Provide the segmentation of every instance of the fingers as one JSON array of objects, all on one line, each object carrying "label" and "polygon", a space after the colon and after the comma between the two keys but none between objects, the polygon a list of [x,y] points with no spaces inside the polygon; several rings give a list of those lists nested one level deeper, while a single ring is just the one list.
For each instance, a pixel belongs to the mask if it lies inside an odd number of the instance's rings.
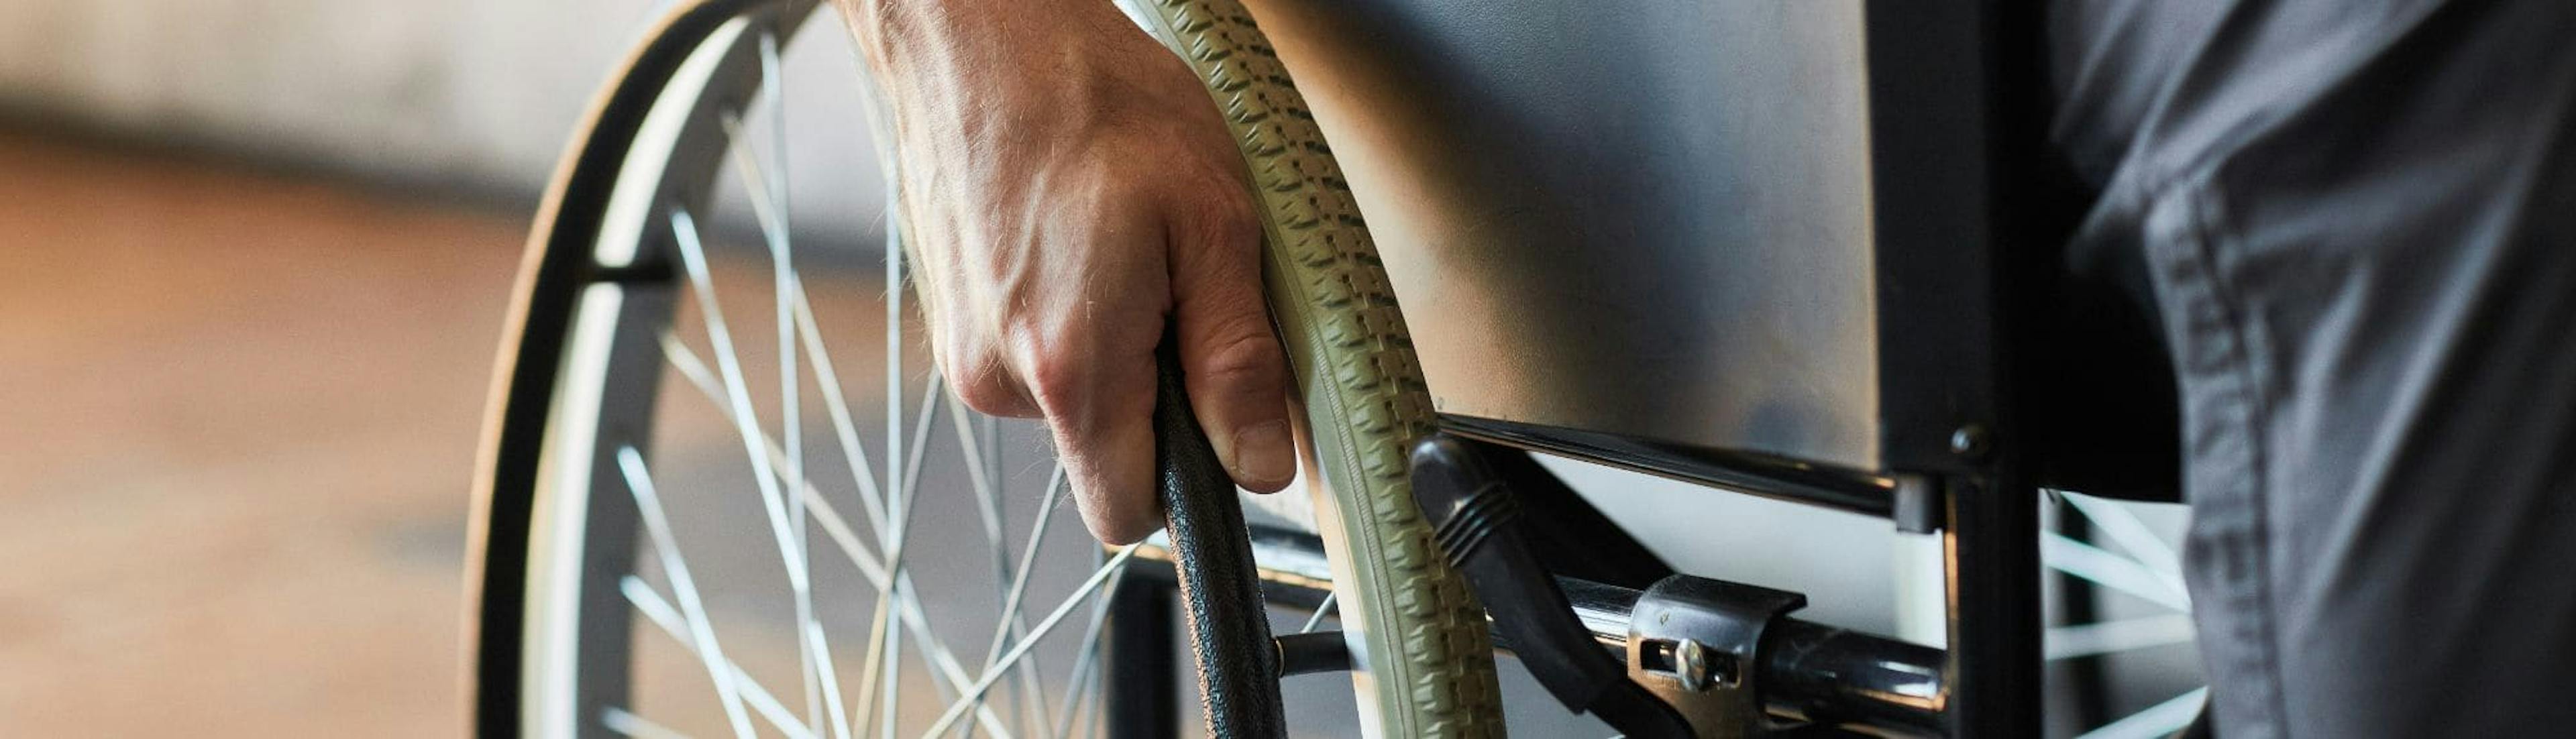
[{"label": "fingers", "polygon": [[1260,276],[1259,226],[1237,194],[1177,224],[1172,231],[1172,281],[1183,379],[1198,421],[1237,485],[1258,492],[1273,492],[1287,485],[1297,470],[1286,401],[1288,373],[1283,353],[1270,324]]},{"label": "fingers", "polygon": [[1059,456],[1088,529],[1097,538],[1112,545],[1136,542],[1163,526],[1153,476],[1155,433],[1151,424],[1156,369],[1149,348],[1144,351],[1123,351],[1114,355],[1094,354],[1062,360],[1041,360],[1030,379],[1031,393],[1048,419]]}]

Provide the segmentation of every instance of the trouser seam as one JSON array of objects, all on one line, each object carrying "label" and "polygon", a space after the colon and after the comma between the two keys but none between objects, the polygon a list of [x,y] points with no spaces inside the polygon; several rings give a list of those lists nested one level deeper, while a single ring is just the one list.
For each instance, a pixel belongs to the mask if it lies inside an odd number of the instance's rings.
[{"label": "trouser seam", "polygon": [[2239,407],[2224,420],[2244,445],[2244,467],[2241,471],[2248,539],[2245,555],[2252,563],[2248,574],[2254,607],[2237,616],[2251,619],[2264,702],[2268,704],[2266,720],[2275,736],[2291,737],[2280,658],[2280,640],[2275,616],[2271,564],[2271,536],[2268,444],[2260,422],[2271,410],[2254,344],[2261,334],[2248,317],[2250,310],[2222,267],[2219,221],[2225,216],[2214,171],[2204,170],[2201,174],[2181,180],[2168,195],[2186,198],[2191,258],[2197,261],[2208,299],[2218,315],[2218,327],[2225,333],[2229,353],[2216,364],[2240,386],[2232,402]]}]

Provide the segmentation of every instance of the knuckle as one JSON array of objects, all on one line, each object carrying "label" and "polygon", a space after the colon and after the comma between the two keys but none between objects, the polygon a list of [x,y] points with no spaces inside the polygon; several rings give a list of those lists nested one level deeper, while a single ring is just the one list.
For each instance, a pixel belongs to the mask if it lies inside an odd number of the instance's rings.
[{"label": "knuckle", "polygon": [[1227,178],[1210,178],[1191,199],[1190,221],[1196,225],[1200,239],[1209,244],[1242,247],[1257,243],[1261,226],[1241,187]]},{"label": "knuckle", "polygon": [[1022,417],[1027,415],[1027,409],[1017,390],[1003,383],[979,381],[972,377],[961,377],[955,372],[949,372],[949,378],[953,391],[960,401],[974,411],[988,415],[1006,417]]},{"label": "knuckle", "polygon": [[1019,389],[1000,369],[998,364],[986,362],[964,367],[947,367],[943,369],[953,392],[961,402],[977,412],[995,416],[1020,417],[1028,415],[1027,403]]},{"label": "knuckle", "polygon": [[1080,404],[1085,398],[1084,388],[1087,363],[1081,358],[1063,350],[1040,350],[1032,354],[1024,366],[1030,393],[1035,402],[1051,416],[1064,413]]},{"label": "knuckle", "polygon": [[1026,396],[1000,356],[986,343],[965,335],[949,334],[942,337],[934,346],[939,368],[953,395],[974,411],[994,416],[1019,417],[1031,415]]},{"label": "knuckle", "polygon": [[1198,357],[1198,369],[1208,380],[1228,384],[1252,384],[1278,382],[1284,372],[1285,358],[1276,340],[1269,331],[1267,323],[1254,316],[1233,318]]}]

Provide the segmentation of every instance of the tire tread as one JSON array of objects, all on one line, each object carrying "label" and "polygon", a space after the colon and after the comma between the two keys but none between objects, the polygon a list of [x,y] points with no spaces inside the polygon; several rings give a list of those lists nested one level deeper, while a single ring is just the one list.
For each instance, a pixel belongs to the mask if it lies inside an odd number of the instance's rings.
[{"label": "tire tread", "polygon": [[1155,0],[1183,58],[1201,75],[1242,150],[1267,223],[1270,300],[1306,394],[1311,425],[1338,427],[1343,449],[1318,451],[1331,478],[1335,451],[1346,458],[1350,480],[1330,481],[1348,545],[1351,569],[1366,568],[1361,586],[1375,582],[1371,669],[1390,684],[1377,698],[1390,735],[1478,737],[1503,734],[1493,653],[1484,612],[1458,573],[1439,555],[1411,494],[1407,456],[1411,444],[1434,429],[1434,411],[1395,296],[1351,191],[1305,102],[1250,14],[1235,0]]}]

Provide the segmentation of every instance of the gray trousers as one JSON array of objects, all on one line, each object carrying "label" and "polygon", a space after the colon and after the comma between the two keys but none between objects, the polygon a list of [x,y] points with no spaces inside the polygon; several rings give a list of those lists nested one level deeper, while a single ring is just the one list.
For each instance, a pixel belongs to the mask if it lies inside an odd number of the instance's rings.
[{"label": "gray trousers", "polygon": [[2053,0],[2046,4],[2054,145],[2103,194],[2067,250],[2068,268],[2119,282],[2163,323],[2184,403],[2185,493],[2194,513],[2185,558],[2220,737],[2576,736],[2576,335],[2576,0]]}]

